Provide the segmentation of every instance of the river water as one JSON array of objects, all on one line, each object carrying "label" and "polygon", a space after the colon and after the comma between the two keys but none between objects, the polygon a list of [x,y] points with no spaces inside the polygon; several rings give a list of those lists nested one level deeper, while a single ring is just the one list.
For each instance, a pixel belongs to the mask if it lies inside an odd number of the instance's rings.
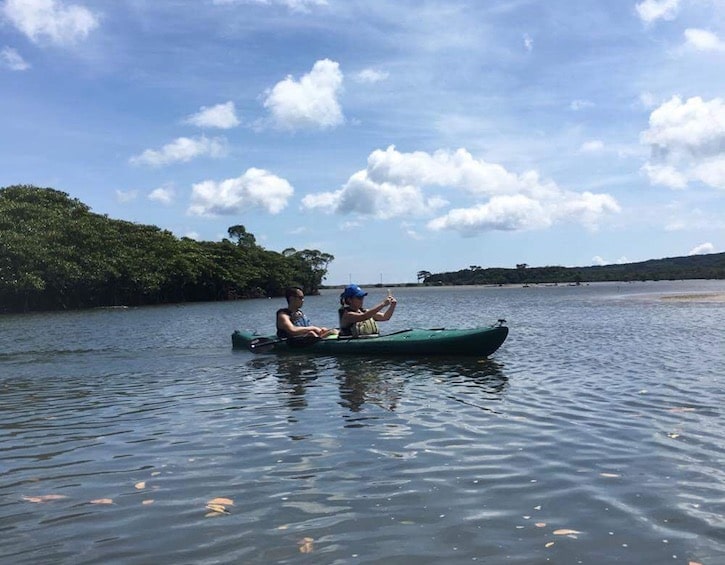
[{"label": "river water", "polygon": [[[663,563],[716,565],[725,562],[725,302],[712,299],[712,293],[725,293],[725,280],[519,288],[395,288],[400,306],[384,332],[413,327],[475,327],[507,318],[510,337],[490,360],[451,358],[422,360],[259,355],[231,349],[230,335],[235,328],[271,332],[278,299],[0,317],[0,560],[4,563],[523,563]],[[319,325],[335,325],[336,291],[306,299],[305,312]],[[369,303],[383,297],[384,289],[370,288]]]}]

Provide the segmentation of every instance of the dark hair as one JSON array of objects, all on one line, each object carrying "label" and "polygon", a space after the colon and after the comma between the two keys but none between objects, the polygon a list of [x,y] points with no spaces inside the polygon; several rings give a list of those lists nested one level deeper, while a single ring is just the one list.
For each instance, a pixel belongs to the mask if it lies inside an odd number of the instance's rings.
[{"label": "dark hair", "polygon": [[292,287],[287,287],[285,291],[285,297],[289,302],[289,298],[297,296],[297,292],[302,292],[304,295],[304,292],[302,288],[297,286],[290,286]]}]

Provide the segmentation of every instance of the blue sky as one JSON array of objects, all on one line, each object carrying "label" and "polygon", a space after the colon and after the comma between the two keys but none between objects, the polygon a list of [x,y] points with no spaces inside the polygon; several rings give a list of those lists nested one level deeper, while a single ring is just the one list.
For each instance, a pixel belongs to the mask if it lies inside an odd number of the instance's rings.
[{"label": "blue sky", "polygon": [[501,1],[209,0],[0,0],[0,186],[31,184],[62,190],[109,217],[156,225],[181,236],[219,241],[230,225],[243,224],[267,250],[315,248],[335,255],[326,283],[414,282],[418,271],[442,272],[469,267],[513,267],[517,264],[583,266],[725,251],[725,0]]}]

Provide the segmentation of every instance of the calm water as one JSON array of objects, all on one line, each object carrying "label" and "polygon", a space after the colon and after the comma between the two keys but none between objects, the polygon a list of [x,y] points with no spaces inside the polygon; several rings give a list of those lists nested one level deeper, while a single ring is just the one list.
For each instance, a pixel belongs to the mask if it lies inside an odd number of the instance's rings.
[{"label": "calm water", "polygon": [[[710,565],[725,563],[725,302],[662,299],[662,295],[725,292],[725,281],[513,288],[399,289],[399,309],[386,331],[412,327],[472,327],[507,318],[511,336],[491,360],[463,359],[413,360],[280,357],[231,351],[230,334],[236,328],[271,331],[278,300],[0,317],[0,560],[4,563],[548,563],[700,563]],[[317,324],[335,325],[336,292],[306,299],[306,311]]]}]

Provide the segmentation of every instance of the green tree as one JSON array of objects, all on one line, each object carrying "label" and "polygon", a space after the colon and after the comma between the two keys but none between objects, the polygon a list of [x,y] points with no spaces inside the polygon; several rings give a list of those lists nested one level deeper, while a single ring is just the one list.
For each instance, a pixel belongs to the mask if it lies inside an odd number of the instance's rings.
[{"label": "green tree", "polygon": [[281,295],[286,286],[302,282],[312,292],[316,292],[333,256],[314,250],[297,251],[290,247],[282,253],[266,250],[256,244],[256,238],[241,225],[230,226],[228,233],[235,241],[207,242],[175,237],[172,233],[154,226],[136,224],[92,213],[86,205],[57,190],[24,185],[0,188],[0,311],[18,311],[115,305],[134,305]]}]

